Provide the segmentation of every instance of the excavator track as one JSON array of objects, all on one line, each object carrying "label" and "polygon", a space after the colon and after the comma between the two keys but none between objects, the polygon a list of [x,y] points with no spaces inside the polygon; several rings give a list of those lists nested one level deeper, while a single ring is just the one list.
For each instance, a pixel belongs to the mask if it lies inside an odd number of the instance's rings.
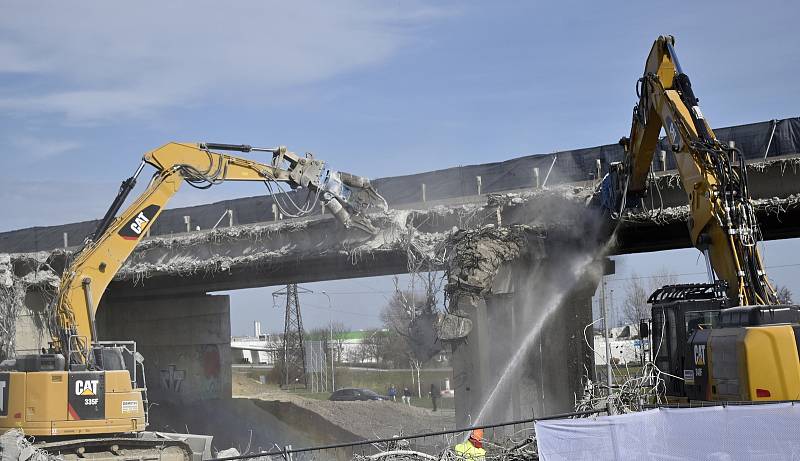
[{"label": "excavator track", "polygon": [[120,437],[116,438],[75,439],[34,443],[34,447],[60,459],[67,460],[117,461],[130,460],[193,461],[194,455],[191,447],[183,441],[163,438],[149,438]]}]

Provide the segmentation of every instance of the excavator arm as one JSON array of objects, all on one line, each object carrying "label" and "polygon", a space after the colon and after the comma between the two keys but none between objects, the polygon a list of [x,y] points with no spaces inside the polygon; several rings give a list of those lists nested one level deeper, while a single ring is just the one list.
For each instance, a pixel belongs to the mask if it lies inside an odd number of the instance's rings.
[{"label": "excavator arm", "polygon": [[688,77],[682,70],[674,49],[674,37],[661,35],[655,42],[648,57],[644,73],[637,86],[639,101],[634,108],[630,137],[620,140],[626,153],[616,187],[622,190],[620,208],[646,192],[653,156],[663,127],[676,160],[683,188],[687,194],[690,208],[689,224],[691,241],[705,255],[711,277],[726,282],[728,295],[733,302],[742,305],[770,305],[777,304],[775,291],[767,279],[757,245],[760,233],[749,195],[744,157],[733,147],[725,146],[717,139],[702,113]]},{"label": "excavator arm", "polygon": [[[141,165],[133,176],[123,182],[119,193],[93,235],[63,274],[56,299],[57,327],[54,337],[54,349],[66,356],[71,363],[91,363],[91,347],[97,339],[94,318],[97,307],[106,288],[139,242],[143,239],[170,199],[185,181],[198,188],[206,188],[224,181],[250,181],[265,182],[268,187],[276,182],[287,183],[294,188],[301,187],[309,189],[345,226],[358,228],[368,233],[376,233],[375,229],[362,213],[363,203],[356,207],[348,201],[351,191],[367,191],[369,195],[380,197],[365,178],[331,171],[322,179],[324,163],[309,155],[302,157],[287,151],[285,147],[271,148],[257,148],[244,145],[169,143],[144,155]],[[156,172],[144,192],[117,217],[118,212],[143,169],[148,164],[156,168]],[[260,151],[272,154],[272,162],[266,164],[235,156],[215,152],[210,149],[247,152]]]}]

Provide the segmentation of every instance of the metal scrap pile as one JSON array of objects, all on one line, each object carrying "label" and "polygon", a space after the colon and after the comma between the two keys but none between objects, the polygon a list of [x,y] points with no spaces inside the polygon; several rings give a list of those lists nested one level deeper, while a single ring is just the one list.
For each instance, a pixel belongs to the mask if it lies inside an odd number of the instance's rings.
[{"label": "metal scrap pile", "polygon": [[[242,459],[249,460],[278,461],[288,460],[301,461],[328,461],[334,459],[361,461],[379,460],[384,461],[457,461],[478,460],[457,451],[456,446],[466,441],[467,433],[454,431],[428,435],[409,436],[405,438],[401,435],[389,440],[387,439],[338,444],[334,447],[328,446],[292,450],[291,446],[283,449],[276,446],[271,449],[245,455]],[[483,439],[482,445],[486,455],[478,458],[483,461],[527,461],[539,459],[533,422],[523,425],[507,425],[498,427],[491,437]],[[217,459],[233,454],[237,450],[227,450],[217,453]]]}]

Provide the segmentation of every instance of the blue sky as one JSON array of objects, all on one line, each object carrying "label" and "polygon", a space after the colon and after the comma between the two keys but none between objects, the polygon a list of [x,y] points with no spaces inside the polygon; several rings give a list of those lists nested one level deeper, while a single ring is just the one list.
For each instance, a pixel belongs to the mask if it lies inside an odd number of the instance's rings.
[{"label": "blue sky", "polygon": [[[0,200],[4,212],[0,230],[91,219],[102,215],[122,179],[130,175],[142,153],[171,140],[208,141],[266,145],[283,144],[298,152],[312,151],[338,169],[379,177],[615,142],[628,132],[635,85],[653,40],[663,32],[677,36],[676,48],[707,116],[715,127],[800,115],[795,81],[800,72],[796,23],[800,7],[791,1],[659,3],[601,2],[235,2],[221,7],[219,2],[4,2],[0,19],[0,140],[5,147],[0,170]],[[357,292],[333,296],[338,309],[360,313],[340,318],[358,327],[372,326],[391,282],[385,278],[324,284],[330,292]],[[280,324],[267,289],[233,293],[235,334],[246,331],[251,317],[263,315],[267,330]],[[619,267],[642,273],[665,266],[677,273],[698,272],[694,252],[624,258]],[[182,190],[172,203],[173,207],[262,193],[259,187],[226,184],[209,191]],[[797,243],[767,244],[767,264],[788,264],[797,253]],[[308,326],[327,321],[327,298],[319,295],[306,315]],[[794,287],[795,271],[784,267],[770,274]]]}]

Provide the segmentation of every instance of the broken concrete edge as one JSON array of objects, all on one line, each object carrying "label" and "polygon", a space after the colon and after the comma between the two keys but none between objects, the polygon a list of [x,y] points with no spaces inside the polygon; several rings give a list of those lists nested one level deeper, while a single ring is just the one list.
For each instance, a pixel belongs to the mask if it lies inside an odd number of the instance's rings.
[{"label": "broken concrete edge", "polygon": [[[775,172],[780,176],[784,176],[788,172],[794,175],[800,174],[800,157],[794,154],[789,156],[785,156],[781,158],[770,158],[766,160],[753,162],[747,164],[748,175]],[[680,177],[680,173],[676,170],[670,170],[665,172],[656,172],[655,176],[658,184],[661,188],[668,189],[683,189]]]},{"label": "broken concrete edge", "polygon": [[[198,235],[189,234],[176,237],[153,239],[135,253],[117,274],[115,280],[132,280],[136,283],[154,275],[177,273],[186,275],[200,273],[209,274],[246,267],[253,269],[273,267],[281,264],[283,258],[290,257],[299,259],[313,255],[344,255],[355,265],[366,256],[387,252],[395,252],[404,248],[408,239],[413,239],[416,251],[431,252],[445,236],[441,233],[425,234],[409,234],[409,221],[414,212],[410,210],[403,210],[371,216],[380,226],[381,231],[376,236],[350,235],[341,229],[329,229],[328,226],[339,226],[329,218],[323,221],[307,222],[301,225],[274,223],[262,225],[250,225],[209,232]],[[288,233],[312,230],[319,231],[320,241],[304,242],[290,242],[273,248],[249,246],[246,252],[233,256],[222,254],[209,254],[204,259],[191,255],[191,248],[197,245],[222,245],[238,242],[256,243],[283,236]],[[149,251],[160,256],[155,262],[144,259]],[[328,234],[342,234],[340,238],[330,238]],[[455,210],[442,210],[451,213]]]},{"label": "broken concrete edge", "polygon": [[16,321],[25,308],[24,303],[27,291],[27,286],[21,283],[15,283],[9,286],[5,286],[0,287],[0,359],[12,357],[16,351],[16,332],[17,328]]},{"label": "broken concrete edge", "polygon": [[595,187],[582,185],[562,185],[549,188],[531,189],[522,191],[499,194],[491,194],[487,195],[487,207],[500,207],[512,205],[520,205],[530,200],[553,199],[564,199],[580,203],[587,204],[595,193]]},{"label": "broken concrete edge", "polygon": [[494,280],[502,266],[523,256],[539,258],[544,257],[543,244],[546,234],[544,230],[525,225],[513,225],[505,227],[488,224],[478,229],[464,229],[455,231],[448,236],[444,243],[447,256],[445,266],[447,282],[444,289],[446,301],[446,311],[438,317],[435,328],[438,340],[452,344],[463,340],[472,332],[473,322],[465,311],[461,309],[463,303],[473,305],[491,293]]},{"label": "broken concrete edge", "polygon": [[[690,217],[690,213],[689,204],[684,206],[672,207],[650,210],[631,209],[624,212],[621,218],[622,222],[641,223],[652,223],[663,225],[678,222],[686,222]],[[751,200],[756,213],[763,216],[771,215],[778,216],[790,210],[800,208],[800,194],[794,194],[783,198],[776,197]]]},{"label": "broken concrete edge", "polygon": [[[577,199],[586,198],[586,194],[596,194],[600,180],[592,180],[575,183],[561,184],[551,188],[528,189],[487,195],[487,206],[502,206],[516,204],[530,198],[549,196],[553,197],[557,196]],[[779,158],[770,158],[766,160],[748,163],[747,168],[749,174],[763,175],[767,173],[774,173],[778,176],[784,176],[788,174],[796,175],[800,174],[800,157],[795,154]],[[677,191],[683,194],[683,187],[680,174],[677,170],[669,170],[665,172],[656,172],[655,177],[656,185],[663,191]],[[754,194],[757,200],[765,198]]]},{"label": "broken concrete edge", "polygon": [[[490,224],[478,229],[457,231],[449,236],[446,241],[448,257],[446,271],[449,279],[444,291],[451,297],[460,295],[483,296],[490,293],[493,280],[501,265],[519,258],[523,253],[528,254],[534,253],[534,247],[541,252],[542,246],[541,242],[546,236],[545,231],[526,225],[511,225],[507,227],[494,226]],[[535,256],[542,257],[542,253]]]},{"label": "broken concrete edge", "polygon": [[[400,210],[371,216],[381,227],[381,232],[375,236],[351,235],[331,218],[301,221],[291,221],[240,226],[209,231],[148,239],[139,245],[132,256],[115,276],[115,280],[127,280],[136,285],[153,276],[164,273],[186,275],[197,274],[210,274],[242,268],[254,269],[280,266],[283,258],[294,252],[303,257],[296,247],[286,246],[275,249],[260,249],[255,244],[250,254],[232,257],[219,254],[203,258],[189,256],[189,250],[182,257],[179,252],[200,245],[220,246],[235,240],[251,243],[274,239],[278,235],[316,229],[324,235],[329,232],[343,234],[336,247],[321,249],[312,243],[306,252],[343,254],[355,265],[367,257],[386,252],[394,252],[413,247],[407,243],[412,239],[414,251],[424,256],[435,254],[445,237],[445,233],[422,233],[414,231],[413,220],[419,216],[415,210]],[[26,310],[25,299],[28,292],[35,291],[51,294],[59,287],[61,273],[69,260],[75,257],[77,252],[70,249],[59,249],[49,252],[0,254],[0,312],[5,320],[0,346],[5,356],[14,356],[15,342],[15,319]],[[136,255],[156,250],[165,250],[180,254],[155,263],[137,261]],[[470,204],[452,208],[438,207],[431,212],[443,216],[454,214],[474,214],[479,208]]]},{"label": "broken concrete edge", "polygon": [[[447,280],[445,288],[446,312],[440,315],[436,327],[437,338],[442,341],[458,343],[469,335],[473,325],[466,308],[475,306],[482,300],[492,296],[497,288],[495,281],[502,268],[509,268],[510,264],[521,263],[526,264],[546,258],[548,246],[570,245],[573,249],[581,247],[590,241],[597,240],[597,245],[603,245],[613,234],[613,225],[602,214],[601,210],[591,206],[594,188],[581,186],[567,186],[558,188],[490,196],[488,202],[496,211],[496,224],[485,224],[478,228],[453,230],[444,241],[444,250],[447,257],[443,265]],[[501,225],[503,221],[524,220],[529,213],[549,215],[552,219],[548,226],[535,224],[540,221],[537,216],[527,218],[532,224],[518,224]],[[533,209],[526,205],[535,201]]]},{"label": "broken concrete edge", "polygon": [[[412,240],[414,251],[430,254],[434,253],[446,236],[447,232],[416,232],[415,223],[431,219],[441,219],[449,216],[470,217],[480,212],[482,208],[476,204],[466,204],[453,207],[438,206],[425,210],[394,210],[384,213],[371,214],[370,218],[381,228],[376,236],[368,236],[360,232],[337,228],[339,224],[329,217],[245,225],[170,236],[161,236],[148,239],[140,243],[114,279],[140,281],[153,275],[167,273],[189,274],[225,271],[239,267],[270,265],[272,261],[278,261],[283,257],[296,254],[301,258],[304,253],[346,255],[356,265],[363,255],[401,250]],[[286,245],[276,248],[252,248],[249,254],[236,256],[216,255],[203,259],[177,255],[181,250],[200,245],[220,246],[233,241],[257,242],[267,242],[278,236],[307,231],[317,231],[328,239],[324,248],[314,242],[307,249],[299,249],[297,245]],[[21,253],[9,255],[16,276],[30,278],[31,285],[57,283],[58,277],[52,267],[64,267],[63,260],[76,256],[71,250],[58,249],[51,252]],[[159,250],[173,254],[171,258],[161,258],[160,262],[141,261],[138,255]],[[47,268],[43,270],[33,269],[40,266]]]}]

